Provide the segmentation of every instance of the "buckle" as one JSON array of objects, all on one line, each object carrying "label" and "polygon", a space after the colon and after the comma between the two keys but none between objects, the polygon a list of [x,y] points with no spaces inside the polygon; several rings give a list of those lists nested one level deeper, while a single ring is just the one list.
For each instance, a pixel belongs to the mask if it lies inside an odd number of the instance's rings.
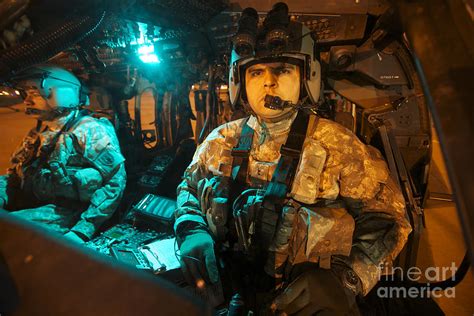
[{"label": "buckle", "polygon": [[233,148],[231,152],[231,154],[233,157],[237,157],[244,158],[249,156],[250,150],[248,149]]},{"label": "buckle", "polygon": [[280,150],[280,154],[283,156],[287,156],[293,158],[299,158],[301,151],[299,150],[288,147],[287,147],[284,145],[283,145]]}]

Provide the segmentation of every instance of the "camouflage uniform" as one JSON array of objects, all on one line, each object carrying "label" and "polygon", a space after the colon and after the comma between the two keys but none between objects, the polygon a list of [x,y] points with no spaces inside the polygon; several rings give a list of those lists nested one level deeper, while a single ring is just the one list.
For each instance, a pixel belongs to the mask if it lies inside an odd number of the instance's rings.
[{"label": "camouflage uniform", "polygon": [[[281,220],[269,250],[271,259],[265,268],[268,273],[277,275],[283,263],[317,262],[322,268],[331,268],[331,263],[343,263],[351,268],[361,279],[363,295],[367,294],[377,282],[381,267],[390,265],[403,247],[411,228],[406,217],[404,198],[391,177],[382,156],[375,148],[364,145],[352,132],[332,121],[320,118],[317,124],[311,119],[300,162],[289,195],[290,200],[283,209]],[[175,227],[186,221],[209,222],[210,209],[223,203],[222,198],[227,181],[231,174],[232,162],[231,150],[237,144],[245,118],[222,125],[214,130],[198,148],[178,190],[178,207]],[[271,179],[280,156],[280,148],[286,141],[294,117],[275,123],[260,124],[252,115],[247,123],[255,132],[249,159],[247,180],[249,187],[264,187]]]},{"label": "camouflage uniform", "polygon": [[0,198],[4,199],[9,209],[16,210],[13,214],[39,223],[61,233],[71,230],[85,239],[90,239],[100,226],[111,217],[118,206],[126,183],[126,176],[123,157],[112,125],[105,119],[98,119],[88,116],[81,117],[69,130],[62,133],[48,157],[41,164],[39,157],[41,150],[46,148],[68,120],[78,113],[74,111],[67,116],[52,122],[48,122],[48,126],[39,132],[35,128],[30,131],[12,157],[12,167],[8,169],[8,174],[0,177]]}]

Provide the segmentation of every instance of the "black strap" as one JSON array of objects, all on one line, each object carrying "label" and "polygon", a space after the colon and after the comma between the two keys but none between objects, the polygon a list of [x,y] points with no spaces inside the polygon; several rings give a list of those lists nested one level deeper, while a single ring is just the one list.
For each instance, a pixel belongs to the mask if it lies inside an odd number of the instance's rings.
[{"label": "black strap", "polygon": [[[280,152],[281,156],[265,194],[266,197],[277,197],[284,198],[293,180],[302,150],[302,147],[306,137],[306,133],[310,116],[302,111],[299,111],[295,119],[292,124],[286,143],[282,145]],[[254,131],[247,123],[248,118],[244,121],[238,144],[232,150],[233,161],[231,177],[234,183],[236,181],[245,185],[246,181],[248,166],[249,156],[253,139]]]},{"label": "black strap", "polygon": [[38,164],[38,168],[40,168],[46,161],[51,153],[53,152],[60,137],[63,133],[68,131],[81,119],[89,112],[87,110],[83,110],[78,112],[76,116],[69,119],[63,126],[60,131],[57,132],[52,139],[49,144],[44,146],[40,148],[40,152]]},{"label": "black strap", "polygon": [[236,197],[239,186],[245,186],[246,184],[249,156],[252,144],[253,139],[254,131],[247,123],[249,118],[244,121],[238,144],[232,149],[231,155],[233,156],[232,171],[231,177],[232,181],[230,194],[231,200]]},{"label": "black strap", "polygon": [[[289,187],[292,183],[301,154],[303,144],[305,140],[310,116],[303,112],[299,111],[291,127],[286,143],[282,145],[280,152],[281,156],[268,188],[265,195],[266,196],[284,197]],[[279,189],[274,186],[285,185],[287,188],[284,193]]]},{"label": "black strap", "polygon": [[[256,226],[257,234],[267,240],[261,240],[263,245],[268,246],[273,238],[276,226],[280,217],[280,213],[291,185],[293,181],[300,158],[307,131],[310,116],[300,110],[292,124],[287,140],[282,146],[280,150],[281,155],[271,180],[265,192],[262,204],[259,211],[256,215]],[[244,121],[238,144],[232,150],[233,161],[231,179],[232,179],[229,197],[229,202],[232,203],[237,196],[246,185],[246,181],[249,157],[250,152],[253,139],[254,131],[251,127],[247,125],[248,119]]]},{"label": "black strap", "polygon": [[277,224],[281,214],[281,210],[285,201],[287,193],[291,187],[301,155],[303,145],[305,140],[310,116],[300,110],[291,127],[286,143],[281,147],[280,152],[281,156],[278,163],[271,180],[265,192],[259,213],[257,214],[256,229],[260,236],[267,239],[263,241],[265,247],[269,245],[273,238]]}]

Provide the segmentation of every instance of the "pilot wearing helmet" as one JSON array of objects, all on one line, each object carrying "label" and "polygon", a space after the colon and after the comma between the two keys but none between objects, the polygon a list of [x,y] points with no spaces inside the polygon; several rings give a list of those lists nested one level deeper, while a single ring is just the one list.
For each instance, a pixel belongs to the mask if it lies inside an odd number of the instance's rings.
[{"label": "pilot wearing helmet", "polygon": [[28,133],[12,156],[11,161],[12,165],[8,170],[8,174],[0,177],[0,206],[7,209],[17,216],[36,222],[62,234],[79,243],[88,241],[105,221],[110,218],[118,206],[125,187],[126,179],[124,161],[113,126],[107,119],[95,119],[79,108],[88,101],[79,81],[72,73],[56,66],[40,65],[29,70],[18,79],[26,94],[25,102],[26,113],[37,118],[37,126]]},{"label": "pilot wearing helmet", "polygon": [[[289,19],[287,5],[278,2],[268,14],[262,26],[258,29],[258,13],[252,8],[245,9],[242,14],[232,53],[229,83],[230,100],[234,105],[241,103],[250,110],[250,117],[227,123],[215,129],[198,148],[178,188],[178,206],[174,228],[180,249],[182,269],[188,281],[198,285],[215,283],[226,276],[225,268],[219,275],[216,258],[233,253],[232,265],[240,265],[241,276],[233,277],[233,290],[243,295],[244,299],[263,286],[258,277],[265,274],[274,278],[272,297],[267,305],[273,312],[307,315],[324,312],[336,315],[357,313],[356,296],[365,296],[378,282],[382,268],[390,266],[404,246],[411,228],[405,214],[405,201],[399,189],[391,178],[383,157],[375,148],[365,145],[350,131],[333,121],[318,117],[313,110],[319,99],[321,83],[320,65],[314,53],[315,44],[307,28]],[[245,288],[248,270],[254,273],[254,284]]]}]

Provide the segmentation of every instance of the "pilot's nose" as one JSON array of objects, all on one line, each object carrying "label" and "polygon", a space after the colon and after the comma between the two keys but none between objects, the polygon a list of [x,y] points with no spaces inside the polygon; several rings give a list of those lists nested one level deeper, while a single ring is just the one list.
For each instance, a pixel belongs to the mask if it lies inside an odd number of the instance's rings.
[{"label": "pilot's nose", "polygon": [[33,106],[35,104],[32,97],[29,95],[24,99],[24,103],[28,106]]},{"label": "pilot's nose", "polygon": [[272,71],[266,70],[268,71],[265,71],[264,83],[264,87],[269,89],[273,89],[277,87],[277,79],[275,75]]}]

